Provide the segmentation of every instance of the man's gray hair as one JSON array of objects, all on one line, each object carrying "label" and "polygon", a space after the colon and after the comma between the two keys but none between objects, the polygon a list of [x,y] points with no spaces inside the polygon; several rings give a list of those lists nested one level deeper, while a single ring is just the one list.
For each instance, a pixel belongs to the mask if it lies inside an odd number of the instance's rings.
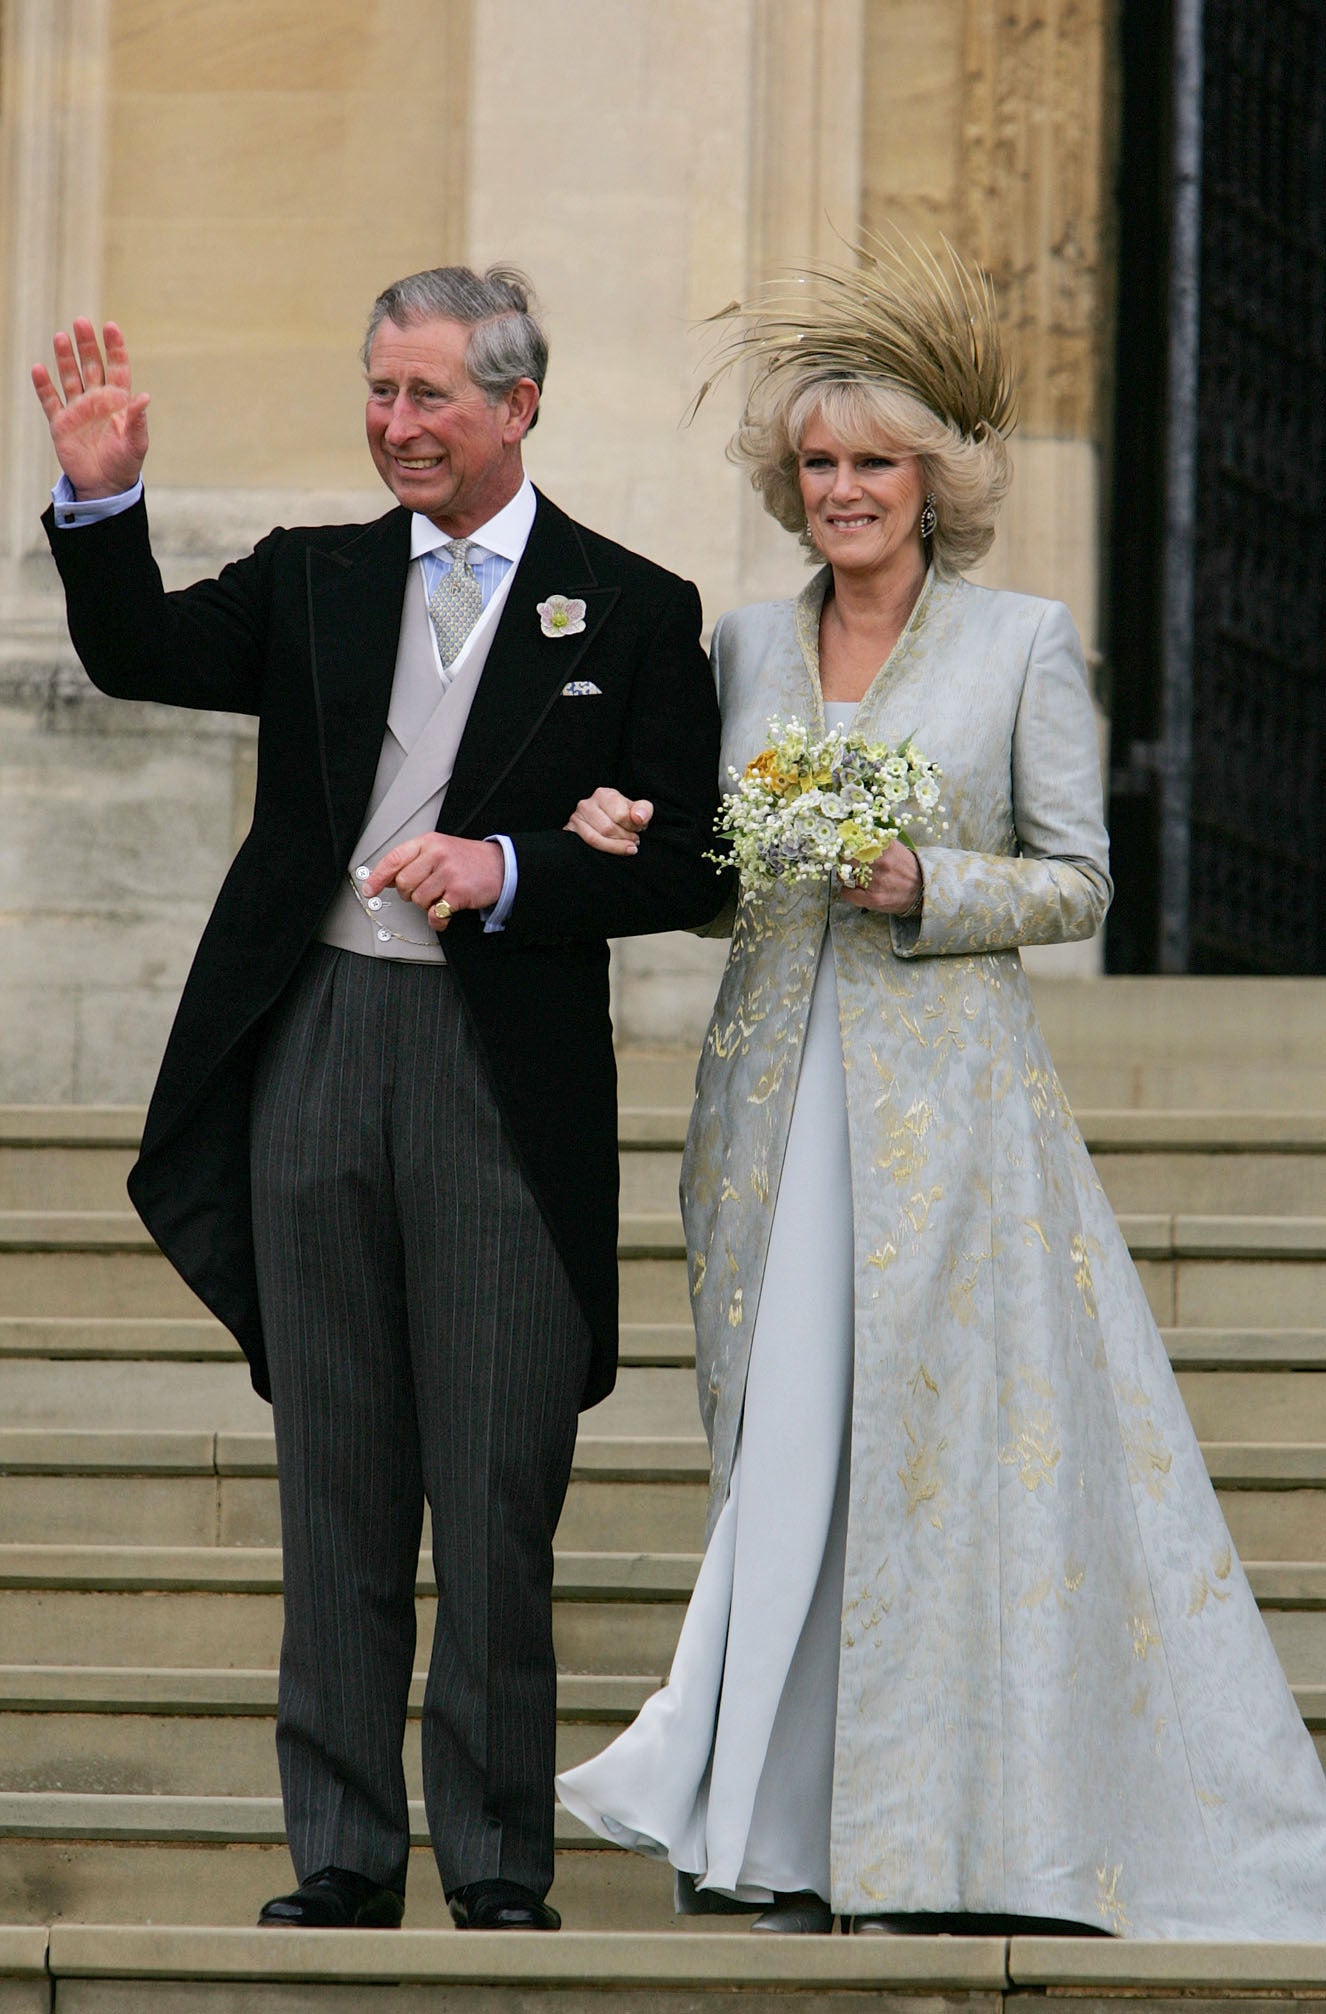
[{"label": "man's gray hair", "polygon": [[427,269],[396,281],[377,296],[370,313],[360,358],[367,369],[374,337],[384,320],[403,328],[430,319],[449,319],[471,329],[465,357],[468,376],[492,405],[508,393],[521,378],[531,379],[542,391],[549,350],[529,280],[516,268],[493,266],[481,275],[464,265]]}]

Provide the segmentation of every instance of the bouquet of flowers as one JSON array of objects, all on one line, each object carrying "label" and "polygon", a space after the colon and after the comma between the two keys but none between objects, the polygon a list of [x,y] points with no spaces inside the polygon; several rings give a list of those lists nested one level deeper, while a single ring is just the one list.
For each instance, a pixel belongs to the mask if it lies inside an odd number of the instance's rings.
[{"label": "bouquet of flowers", "polygon": [[875,862],[895,839],[909,846],[947,828],[940,801],[941,770],[922,756],[909,736],[894,749],[839,728],[814,741],[801,720],[769,720],[770,745],[753,758],[740,775],[733,769],[734,790],[727,795],[716,820],[716,831],[729,842],[728,852],[708,855],[722,865],[736,865],[743,887],[835,877],[846,887],[868,887]]}]

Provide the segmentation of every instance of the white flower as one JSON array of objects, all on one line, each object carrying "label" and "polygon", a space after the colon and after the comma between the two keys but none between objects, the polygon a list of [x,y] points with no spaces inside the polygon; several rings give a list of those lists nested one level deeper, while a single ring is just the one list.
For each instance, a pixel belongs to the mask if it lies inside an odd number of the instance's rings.
[{"label": "white flower", "polygon": [[544,601],[536,604],[543,634],[552,637],[575,635],[585,630],[586,603],[582,599],[569,598],[560,594],[552,594]]}]

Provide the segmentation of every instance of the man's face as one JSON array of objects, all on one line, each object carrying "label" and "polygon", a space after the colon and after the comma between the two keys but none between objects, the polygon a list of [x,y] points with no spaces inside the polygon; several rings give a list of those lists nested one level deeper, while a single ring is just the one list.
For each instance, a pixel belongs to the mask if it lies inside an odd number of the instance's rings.
[{"label": "man's face", "polygon": [[367,375],[366,433],[377,472],[401,504],[428,517],[452,537],[467,536],[514,496],[523,478],[519,443],[529,421],[514,414],[509,398],[490,406],[466,373],[465,358],[470,329],[450,319],[436,318],[401,327],[387,319],[373,338]]}]

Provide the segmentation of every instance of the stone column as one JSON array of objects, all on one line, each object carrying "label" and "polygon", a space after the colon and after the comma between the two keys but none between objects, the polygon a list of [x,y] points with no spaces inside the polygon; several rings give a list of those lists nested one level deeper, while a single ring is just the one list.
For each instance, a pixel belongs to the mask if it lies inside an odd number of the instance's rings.
[{"label": "stone column", "polygon": [[0,405],[5,471],[0,538],[0,664],[25,663],[35,652],[47,658],[53,631],[49,561],[37,514],[53,468],[46,425],[27,375],[31,362],[50,356],[50,333],[79,313],[99,313],[106,148],[105,114],[110,0],[12,0],[4,12],[0,64],[4,240],[0,349],[5,391]]}]

